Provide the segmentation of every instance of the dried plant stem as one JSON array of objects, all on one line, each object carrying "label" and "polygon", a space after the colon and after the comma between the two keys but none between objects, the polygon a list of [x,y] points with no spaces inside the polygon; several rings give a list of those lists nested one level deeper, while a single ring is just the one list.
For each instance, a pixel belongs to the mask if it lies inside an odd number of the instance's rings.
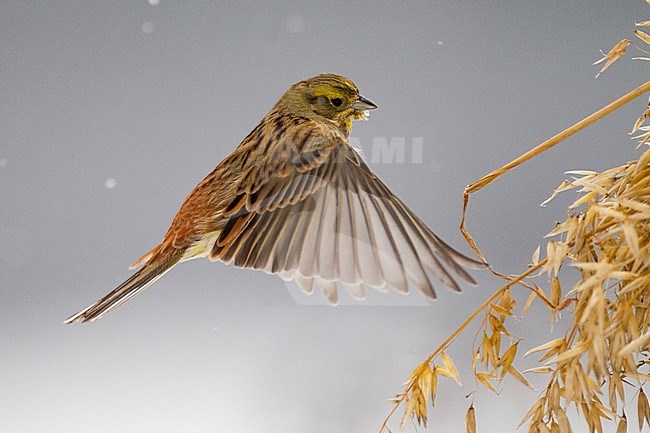
[{"label": "dried plant stem", "polygon": [[[551,148],[572,135],[597,121],[650,90],[650,81],[649,81],[614,101],[535,147],[498,169],[494,170],[466,187],[463,196],[463,208],[460,227],[461,232],[474,252],[487,264],[487,260],[477,246],[473,238],[466,228],[465,222],[469,199],[470,195],[480,190],[512,169],[518,166]],[[490,267],[490,271],[498,277],[504,278],[504,275],[500,274]]]},{"label": "dried plant stem", "polygon": [[[474,311],[444,342],[440,344],[436,350],[421,364],[429,364],[447,348],[448,348],[455,339],[468,327],[470,323],[506,290],[522,281],[529,276],[546,265],[548,259],[546,258],[531,267],[525,272],[510,280],[491,295],[478,307]],[[396,401],[392,409],[384,420],[379,431],[381,433],[385,431],[389,431],[387,424],[391,418],[413,387],[415,382],[412,381],[408,384],[406,389]]]},{"label": "dried plant stem", "polygon": [[548,259],[545,258],[535,265],[530,267],[528,270],[511,280],[496,291],[481,304],[457,329],[427,358],[425,362],[430,363],[456,339],[474,319],[494,301],[500,295],[507,289],[523,280],[536,271],[546,265]]},{"label": "dried plant stem", "polygon": [[464,191],[465,201],[469,195],[481,189],[513,168],[544,152],[570,136],[590,125],[650,90],[650,80],[644,84],[609,104],[568,128],[547,140],[500,168],[495,170],[468,186]]}]

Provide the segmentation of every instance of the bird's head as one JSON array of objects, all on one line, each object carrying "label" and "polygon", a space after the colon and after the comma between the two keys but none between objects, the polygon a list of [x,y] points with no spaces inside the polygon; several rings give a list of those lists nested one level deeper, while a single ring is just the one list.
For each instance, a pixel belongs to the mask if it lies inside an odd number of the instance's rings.
[{"label": "bird's head", "polygon": [[377,109],[376,105],[361,95],[355,84],[350,80],[342,76],[327,73],[318,75],[294,84],[282,97],[278,102],[278,106],[295,114],[311,118],[323,118],[333,121],[349,132],[352,120],[365,119],[367,110]]}]

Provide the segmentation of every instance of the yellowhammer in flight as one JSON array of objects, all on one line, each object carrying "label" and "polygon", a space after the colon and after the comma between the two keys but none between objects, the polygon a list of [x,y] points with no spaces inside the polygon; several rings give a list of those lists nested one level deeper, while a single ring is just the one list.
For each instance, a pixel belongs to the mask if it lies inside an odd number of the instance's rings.
[{"label": "yellowhammer in flight", "polygon": [[418,288],[429,298],[436,298],[433,286],[427,274],[429,272],[444,285],[456,291],[461,290],[443,264],[469,283],[476,283],[463,267],[478,269],[486,265],[458,252],[441,240],[374,175],[348,141],[353,119],[366,119],[365,112],[378,107],[362,96],[354,83],[345,77],[332,74],[322,74],[297,83],[290,87],[270,111],[237,148],[197,185],[185,199],[161,243],[133,264],[141,268],[113,291],[89,307],[67,319],[66,323],[91,321],[99,318],[153,283],[178,263],[194,258],[205,257],[244,268],[260,269],[297,283],[304,292],[311,293],[316,285],[331,304],[338,302],[337,286],[345,287],[353,297],[363,299],[365,285],[381,290],[391,288],[406,293],[410,284]]}]

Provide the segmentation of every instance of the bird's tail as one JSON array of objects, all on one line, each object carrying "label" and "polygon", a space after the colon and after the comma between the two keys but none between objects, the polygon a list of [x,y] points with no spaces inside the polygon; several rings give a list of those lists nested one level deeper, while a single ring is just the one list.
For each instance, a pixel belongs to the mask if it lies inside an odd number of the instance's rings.
[{"label": "bird's tail", "polygon": [[110,293],[92,305],[65,320],[65,324],[77,322],[89,322],[100,318],[107,313],[128,300],[143,290],[165,274],[168,271],[179,261],[180,257],[175,257],[162,261],[152,260],[144,266]]}]

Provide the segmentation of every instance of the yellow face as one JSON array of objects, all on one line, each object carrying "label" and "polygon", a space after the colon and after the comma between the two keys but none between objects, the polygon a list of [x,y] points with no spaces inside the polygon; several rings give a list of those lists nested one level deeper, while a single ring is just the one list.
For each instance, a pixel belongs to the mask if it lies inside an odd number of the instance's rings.
[{"label": "yellow face", "polygon": [[304,114],[310,113],[333,121],[342,126],[349,128],[351,120],[365,119],[365,111],[377,108],[374,104],[363,97],[354,83],[345,77],[333,74],[321,74],[295,84],[282,98],[283,105]]},{"label": "yellow face", "polygon": [[359,91],[353,88],[346,88],[335,85],[332,83],[326,83],[313,88],[308,88],[308,98],[312,108],[316,113],[331,120],[342,120],[355,115],[354,111],[358,111],[351,108],[350,104],[355,101]]}]

